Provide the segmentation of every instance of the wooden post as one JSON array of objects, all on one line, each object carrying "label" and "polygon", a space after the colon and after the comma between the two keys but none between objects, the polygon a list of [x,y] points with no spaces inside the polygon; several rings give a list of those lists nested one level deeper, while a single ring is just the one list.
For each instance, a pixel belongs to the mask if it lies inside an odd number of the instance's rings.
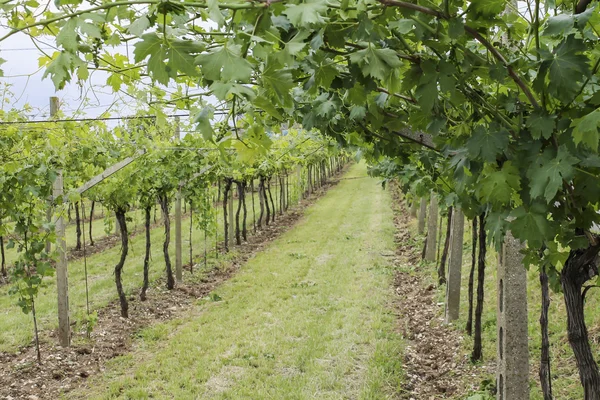
[{"label": "wooden post", "polygon": [[[55,96],[50,97],[50,119],[54,119],[58,113],[59,109],[59,98]],[[52,220],[53,212],[52,202],[48,202],[48,207],[46,213],[46,219],[49,224]],[[51,250],[51,241],[47,239],[45,246],[46,253],[50,254]]]},{"label": "wooden post", "polygon": [[[64,347],[70,346],[70,334],[69,311],[67,260],[66,254],[65,227],[62,206],[58,210],[60,213],[56,225],[56,247],[58,254],[58,258],[56,266],[58,304],[58,311],[59,327],[58,332],[60,345]],[[56,199],[62,196],[64,191],[63,186],[63,179],[62,170],[57,170],[58,174],[53,185],[53,198]]]},{"label": "wooden post", "polygon": [[181,210],[182,206],[181,189],[178,189],[176,196],[175,205],[175,238],[176,258],[175,262],[176,278],[177,283],[182,283],[182,219]]}]

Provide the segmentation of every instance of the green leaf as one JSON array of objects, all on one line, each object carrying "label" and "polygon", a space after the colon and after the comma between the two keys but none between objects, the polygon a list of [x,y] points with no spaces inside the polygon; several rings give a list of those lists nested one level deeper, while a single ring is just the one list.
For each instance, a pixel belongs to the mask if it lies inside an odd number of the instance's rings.
[{"label": "green leaf", "polygon": [[170,70],[172,79],[177,77],[177,71],[180,71],[184,74],[190,77],[194,77],[199,75],[195,62],[193,54],[198,53],[204,49],[204,45],[199,45],[197,42],[185,40],[174,40],[169,43],[170,45],[167,55],[169,59],[168,66]]},{"label": "green leaf", "polygon": [[464,23],[459,19],[455,18],[451,18],[448,22],[448,34],[451,39],[455,39],[455,40],[462,36],[464,33]]},{"label": "green leaf", "polygon": [[72,62],[72,57],[71,53],[66,52],[62,51],[47,67],[42,78],[44,78],[49,75],[50,75],[53,82],[56,88],[60,89],[64,88],[66,82],[70,80],[70,70]]},{"label": "green leaf", "polygon": [[574,171],[573,166],[580,162],[577,158],[571,155],[565,146],[560,146],[555,157],[553,149],[546,149],[542,155],[537,157],[528,170],[527,175],[530,181],[530,194],[533,198],[544,197],[548,203],[552,200],[562,185],[563,180],[568,181],[572,178]]},{"label": "green leaf", "polygon": [[140,62],[149,56],[148,65],[148,71],[154,80],[165,85],[169,83],[170,74],[167,65],[164,61],[167,57],[167,50],[164,45],[163,40],[155,33],[146,33],[141,38],[142,40],[135,43],[134,48],[134,60],[136,63]]},{"label": "green leaf", "polygon": [[221,82],[215,81],[210,87],[217,99],[222,100],[227,100],[229,95],[234,95],[245,98],[248,100],[252,101],[257,94],[251,88],[244,85],[235,83],[227,82]]},{"label": "green leaf", "polygon": [[488,202],[496,206],[509,204],[513,193],[520,189],[520,176],[518,168],[508,161],[503,164],[501,169],[497,170],[489,164],[483,172],[476,191],[479,198],[483,203]]},{"label": "green leaf", "polygon": [[150,26],[150,21],[146,16],[142,16],[142,17],[136,19],[130,24],[131,25],[127,28],[130,34],[140,37]]},{"label": "green leaf", "polygon": [[529,246],[533,248],[541,248],[545,240],[549,236],[551,229],[546,214],[546,208],[542,205],[535,203],[527,210],[523,205],[514,210],[510,214],[514,219],[509,223],[509,227],[514,237],[523,241],[527,241]]},{"label": "green leaf", "polygon": [[76,29],[77,29],[79,22],[79,18],[70,18],[67,22],[61,29],[56,38],[56,44],[63,47],[66,50],[73,52],[77,51],[78,45],[78,37]]},{"label": "green leaf", "polygon": [[252,71],[252,65],[245,59],[241,57],[241,45],[229,43],[219,49],[207,54],[202,54],[196,57],[195,62],[202,66],[202,72],[206,79],[210,80],[237,81],[244,83],[249,83]]},{"label": "green leaf", "polygon": [[389,23],[389,27],[393,29],[397,29],[400,34],[406,34],[412,31],[414,27],[414,20],[410,19],[398,19],[400,20],[393,21]]},{"label": "green leaf", "polygon": [[541,111],[537,110],[532,112],[527,120],[526,125],[529,129],[532,137],[537,140],[541,137],[543,137],[547,139],[551,136],[555,129],[555,116],[551,116]]},{"label": "green leaf", "polygon": [[289,107],[293,105],[293,101],[290,92],[294,85],[292,75],[288,70],[282,69],[278,63],[272,60],[268,62],[266,67],[261,76],[262,83],[263,87],[271,92],[280,104],[285,107]]},{"label": "green leaf", "polygon": [[561,14],[549,18],[547,22],[546,27],[543,32],[543,35],[550,36],[556,36],[560,35],[563,36],[570,32],[574,25],[575,21],[574,16],[567,14]]},{"label": "green leaf", "polygon": [[583,78],[589,74],[588,58],[582,53],[586,48],[582,40],[578,39],[571,35],[557,47],[554,57],[551,61],[549,67],[549,71],[550,85],[548,85],[549,93],[564,103],[571,101],[578,91],[580,87],[579,83]]},{"label": "green leaf", "polygon": [[283,116],[270,100],[263,96],[257,96],[253,102],[254,106],[266,112],[270,115],[278,120],[283,120]]},{"label": "green leaf", "polygon": [[477,126],[474,131],[472,136],[467,141],[466,146],[470,156],[473,158],[480,156],[484,161],[491,162],[495,162],[498,154],[503,152],[509,141],[509,134],[506,130],[498,129],[486,128],[482,126]]},{"label": "green leaf", "polygon": [[486,17],[492,17],[500,13],[505,9],[506,5],[506,0],[474,0],[470,2],[469,11],[479,16]]},{"label": "green leaf", "polygon": [[307,28],[316,25],[321,25],[326,22],[326,18],[321,15],[326,13],[328,8],[326,2],[322,0],[308,0],[296,5],[286,5],[286,8],[283,12],[294,26]]},{"label": "green leaf", "polygon": [[214,130],[213,129],[211,123],[214,114],[214,110],[211,106],[207,106],[201,110],[195,118],[193,123],[197,123],[197,128],[201,133],[204,139],[209,141],[213,141]]},{"label": "green leaf", "polygon": [[600,109],[597,109],[583,117],[573,120],[570,127],[574,127],[573,134],[573,139],[575,144],[578,145],[583,142],[585,145],[594,151],[598,151],[598,143],[600,139],[599,135],[600,119]]},{"label": "green leaf", "polygon": [[207,7],[210,19],[218,24],[219,27],[222,27],[225,23],[225,19],[218,5],[219,1],[217,0],[207,0]]},{"label": "green leaf", "polygon": [[352,106],[351,110],[350,111],[350,119],[355,120],[363,120],[366,115],[366,108],[363,106]]},{"label": "green leaf", "polygon": [[370,44],[367,48],[358,51],[350,55],[350,61],[353,63],[358,64],[365,76],[370,76],[377,79],[384,80],[391,69],[400,67],[402,64],[397,55],[396,52],[390,49],[379,49]]}]

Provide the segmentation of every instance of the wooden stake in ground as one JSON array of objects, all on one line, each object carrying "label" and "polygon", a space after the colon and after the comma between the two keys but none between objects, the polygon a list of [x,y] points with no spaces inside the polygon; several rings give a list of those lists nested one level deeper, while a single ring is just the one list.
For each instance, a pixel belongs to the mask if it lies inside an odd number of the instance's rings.
[{"label": "wooden stake in ground", "polygon": [[[56,266],[58,304],[58,314],[59,326],[58,330],[59,342],[61,346],[66,347],[70,346],[70,335],[69,306],[68,286],[67,251],[65,237],[65,227],[64,218],[62,214],[62,207],[58,207],[59,215],[55,225],[56,239],[56,247],[58,254],[58,258]],[[62,170],[58,170],[56,178],[53,185],[53,199],[61,199],[63,195],[63,177]]]}]

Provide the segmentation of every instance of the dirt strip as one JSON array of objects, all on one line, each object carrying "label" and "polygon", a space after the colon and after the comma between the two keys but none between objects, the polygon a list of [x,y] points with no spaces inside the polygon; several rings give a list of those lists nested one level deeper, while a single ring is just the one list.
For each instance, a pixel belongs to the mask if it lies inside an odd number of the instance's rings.
[{"label": "dirt strip", "polygon": [[464,399],[480,386],[481,376],[493,366],[476,366],[472,365],[462,343],[467,339],[459,328],[444,324],[444,305],[437,302],[438,291],[445,290],[445,286],[438,288],[429,277],[429,272],[423,270],[421,265],[420,242],[412,237],[408,226],[410,213],[401,198],[399,190],[392,186],[394,215],[396,230],[395,238],[399,267],[394,280],[395,298],[395,310],[398,320],[398,329],[405,339],[404,358],[404,368],[406,376],[406,383],[400,395],[400,399],[418,400],[443,399]]},{"label": "dirt strip", "polygon": [[164,281],[160,280],[152,284],[145,302],[140,301],[137,294],[129,298],[130,319],[120,318],[119,303],[115,301],[98,311],[98,322],[88,340],[84,331],[73,332],[73,345],[69,348],[59,347],[56,332],[50,332],[41,343],[42,363],[37,364],[35,348],[32,343],[16,353],[0,353],[0,399],[23,399],[34,400],[59,398],[61,393],[67,393],[84,384],[86,379],[105,370],[107,361],[132,350],[136,333],[143,328],[156,323],[176,318],[184,313],[197,300],[203,298],[238,271],[241,265],[271,242],[293,226],[302,216],[305,209],[339,182],[344,171],[297,206],[292,206],[283,216],[276,215],[276,222],[248,237],[249,241],[240,246],[236,246],[237,255],[233,261],[207,271],[197,283],[180,285],[171,291],[165,289]]}]

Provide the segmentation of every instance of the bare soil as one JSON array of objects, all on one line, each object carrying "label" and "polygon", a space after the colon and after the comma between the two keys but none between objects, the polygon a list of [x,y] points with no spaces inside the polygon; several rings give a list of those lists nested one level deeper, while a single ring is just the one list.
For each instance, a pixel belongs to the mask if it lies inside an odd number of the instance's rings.
[{"label": "bare soil", "polygon": [[[42,362],[38,365],[33,343],[14,353],[0,353],[0,399],[10,400],[15,399],[58,399],[61,393],[67,393],[83,385],[88,377],[105,371],[107,361],[115,357],[125,354],[133,349],[135,336],[141,329],[156,323],[176,318],[184,313],[198,299],[203,298],[238,271],[243,263],[284,232],[293,227],[303,214],[305,209],[339,181],[339,176],[331,179],[324,187],[314,192],[298,206],[291,206],[283,216],[276,215],[276,222],[249,236],[248,241],[236,247],[237,255],[233,261],[205,273],[198,283],[178,285],[174,290],[169,291],[165,289],[165,283],[161,280],[153,283],[148,293],[148,299],[144,302],[140,301],[138,296],[129,298],[130,319],[121,318],[118,300],[97,311],[98,322],[88,340],[84,331],[72,331],[72,346],[68,348],[59,347],[55,331],[43,333],[41,344]],[[99,240],[97,247],[105,249],[111,244],[101,245]]]}]

